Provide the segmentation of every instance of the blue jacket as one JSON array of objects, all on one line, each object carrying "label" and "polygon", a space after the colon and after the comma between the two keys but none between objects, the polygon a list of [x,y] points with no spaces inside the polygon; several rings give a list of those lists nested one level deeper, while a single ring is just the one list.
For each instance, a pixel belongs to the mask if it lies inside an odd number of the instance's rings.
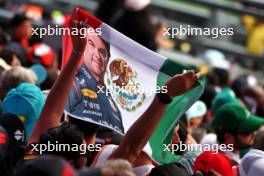
[{"label": "blue jacket", "polygon": [[90,73],[87,67],[83,64],[78,71],[75,78],[74,83],[71,89],[65,109],[72,116],[81,119],[108,127],[112,128],[121,133],[124,133],[124,128],[122,122],[121,114],[116,104],[110,94],[106,94],[107,89],[105,85],[100,83],[96,80],[93,77]]}]

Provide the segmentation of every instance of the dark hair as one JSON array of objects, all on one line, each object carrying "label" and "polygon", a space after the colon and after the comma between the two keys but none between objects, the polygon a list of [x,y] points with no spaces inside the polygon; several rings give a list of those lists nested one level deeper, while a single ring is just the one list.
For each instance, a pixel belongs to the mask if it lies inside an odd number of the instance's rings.
[{"label": "dark hair", "polygon": [[226,131],[216,127],[215,126],[214,131],[217,136],[217,141],[221,144],[223,144],[225,140],[225,134],[228,133],[229,133],[236,138],[238,133],[237,134],[236,130],[232,130],[232,131],[230,130]]},{"label": "dark hair", "polygon": [[217,76],[219,80],[218,84],[220,87],[224,87],[228,86],[229,80],[229,71],[221,68],[214,68],[212,72]]},{"label": "dark hair", "polygon": [[[123,34],[142,45],[154,51],[157,49],[157,45],[155,41],[155,37],[156,33],[155,27],[152,22],[151,19],[151,7],[148,5],[143,9],[139,11],[124,10],[124,13],[121,15],[111,24],[110,25]],[[132,26],[136,26],[137,27],[132,27]]]},{"label": "dark hair", "polygon": [[82,120],[77,119],[70,116],[69,117],[69,122],[73,124],[84,134],[85,138],[93,136],[98,131],[99,127],[98,125],[88,122],[86,122]]},{"label": "dark hair", "polygon": [[[84,136],[82,132],[74,125],[70,123],[64,122],[59,126],[54,128],[50,128],[47,132],[41,134],[40,139],[40,144],[49,144],[47,143],[54,144],[77,144],[79,147],[82,143],[83,145]],[[59,151],[53,150],[55,151],[48,151],[44,153],[52,154],[56,155],[61,156],[68,160],[74,160],[79,158],[80,156],[80,151]]]},{"label": "dark hair", "polygon": [[224,131],[219,129],[220,128],[214,127],[213,126],[214,130],[214,131],[217,136],[217,140],[220,144],[224,143],[224,138],[225,132]]},{"label": "dark hair", "polygon": [[110,44],[106,41],[100,37],[106,48],[108,56],[108,60],[109,59],[111,55],[110,50]]},{"label": "dark hair", "polygon": [[210,109],[211,109],[212,102],[214,98],[217,93],[215,87],[211,85],[207,84],[205,87],[203,94],[201,96],[200,100],[204,102],[205,103],[207,108]]},{"label": "dark hair", "polygon": [[0,52],[0,58],[2,58],[8,65],[12,65],[11,64],[13,60],[13,57],[17,54],[10,48],[4,47],[6,48],[3,48]]},{"label": "dark hair", "polygon": [[23,14],[16,14],[11,20],[11,27],[13,28],[17,27],[23,23],[23,22],[31,20]]},{"label": "dark hair", "polygon": [[179,129],[178,133],[181,141],[184,141],[182,142],[186,141],[188,133],[187,132],[187,124],[183,121],[185,120],[181,120],[184,118],[180,118],[182,119],[179,121]]}]

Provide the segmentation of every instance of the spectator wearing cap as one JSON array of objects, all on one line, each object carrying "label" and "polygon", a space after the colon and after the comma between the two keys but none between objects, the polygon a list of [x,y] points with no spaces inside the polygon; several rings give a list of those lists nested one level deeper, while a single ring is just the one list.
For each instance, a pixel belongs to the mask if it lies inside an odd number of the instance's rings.
[{"label": "spectator wearing cap", "polygon": [[[208,64],[215,68],[220,69],[216,71],[216,75],[217,74],[219,78],[225,79],[227,81],[221,82],[220,82],[219,86],[222,87],[223,87],[227,86],[229,75],[225,75],[228,74],[228,68],[229,70],[231,65],[230,63],[227,59],[225,55],[221,52],[217,50],[211,49],[209,49],[204,52],[203,57]],[[225,76],[224,76],[220,74],[223,74],[224,72]]]},{"label": "spectator wearing cap", "polygon": [[30,136],[33,128],[37,120],[40,115],[40,113],[44,104],[44,97],[41,91],[38,87],[31,83],[22,83],[17,87],[15,88],[10,90],[5,97],[3,101],[2,108],[4,113],[12,113],[20,117],[21,119],[24,123],[27,134],[27,138],[28,140]]},{"label": "spectator wearing cap", "polygon": [[199,127],[202,121],[204,115],[206,114],[207,108],[204,102],[200,101],[195,102],[186,112],[186,114],[188,125],[188,132],[191,134]]},{"label": "spectator wearing cap", "polygon": [[32,32],[32,21],[23,14],[16,14],[11,21],[12,32],[12,39],[10,43],[9,42],[8,47],[12,48],[16,52],[19,59],[22,65],[25,65],[26,61],[27,50],[29,47],[29,41],[27,41],[31,38]]},{"label": "spectator wearing cap", "polygon": [[193,170],[194,174],[194,176],[232,176],[232,166],[231,161],[228,157],[221,153],[215,153],[211,151],[206,151],[199,155],[195,161]]},{"label": "spectator wearing cap", "polygon": [[212,102],[212,111],[214,115],[216,114],[217,110],[221,108],[221,107],[227,103],[236,103],[240,104],[240,100],[237,98],[236,97],[236,96],[233,90],[229,88],[224,88],[222,91],[217,94],[216,95],[213,99]]},{"label": "spectator wearing cap", "polygon": [[47,71],[45,67],[44,67],[40,64],[35,64],[31,66],[30,69],[31,70],[35,73],[37,77],[36,84],[36,85],[40,85],[46,80],[48,72],[47,74]]},{"label": "spectator wearing cap", "polygon": [[227,103],[220,108],[216,113],[212,124],[215,130],[217,137],[218,143],[227,145],[227,148],[229,148],[228,146],[232,145],[233,151],[228,150],[222,151],[231,157],[230,158],[239,163],[240,161],[240,153],[242,149],[248,148],[252,146],[253,142],[256,132],[264,123],[264,119],[260,117],[256,116],[252,114],[244,107],[239,104],[235,103]]},{"label": "spectator wearing cap", "polygon": [[76,171],[64,160],[61,158],[53,156],[44,155],[44,156],[39,157],[36,159],[29,161],[24,162],[24,163],[17,167],[15,176],[37,176],[35,175],[42,176],[76,176],[78,175]]},{"label": "spectator wearing cap", "polygon": [[26,132],[23,124],[21,120],[16,115],[7,113],[8,114],[2,114],[0,117],[0,167],[1,175],[8,176],[13,176],[14,174],[14,168],[19,159],[21,159],[21,158],[23,154],[23,148],[25,147],[26,143]]}]

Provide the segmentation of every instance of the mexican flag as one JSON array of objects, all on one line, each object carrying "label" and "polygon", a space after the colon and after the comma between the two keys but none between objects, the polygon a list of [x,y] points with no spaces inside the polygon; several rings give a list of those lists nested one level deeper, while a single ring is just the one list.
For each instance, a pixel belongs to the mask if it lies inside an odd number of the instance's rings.
[{"label": "mexican flag", "polygon": [[[155,97],[155,93],[162,92],[166,92],[165,82],[176,74],[181,74],[185,70],[189,70],[193,68],[182,65],[148,49],[125,36],[93,16],[85,11],[78,8],[74,18],[79,21],[85,21],[88,25],[89,31],[92,30],[96,36],[88,37],[89,42],[83,57],[78,73],[76,73],[76,78],[73,84],[73,90],[78,96],[80,100],[73,103],[70,102],[76,99],[69,100],[69,104],[74,106],[65,108],[65,112],[71,116],[89,122],[101,125],[112,129],[123,135],[129,128],[146,110],[150,105]],[[204,89],[204,77],[199,80],[199,85],[188,92],[175,98],[166,111],[154,134],[149,141],[145,149],[158,163],[165,163],[176,161],[179,158],[164,149],[164,144],[169,144],[175,127],[178,120],[191,105],[199,99]],[[94,59],[91,55],[91,47],[97,49],[99,56],[105,59],[106,64],[96,69],[102,68],[104,76],[101,80],[94,76],[92,66],[98,66],[95,64],[104,63],[99,61],[93,65],[88,63]],[[66,63],[72,51],[72,45],[70,35],[66,34],[63,38],[63,65]],[[99,40],[95,37],[101,38],[98,44],[94,42]],[[68,22],[65,27],[69,27]],[[105,50],[110,52],[106,54]],[[104,90],[101,85],[105,86]],[[150,118],[149,123],[152,123]]]}]

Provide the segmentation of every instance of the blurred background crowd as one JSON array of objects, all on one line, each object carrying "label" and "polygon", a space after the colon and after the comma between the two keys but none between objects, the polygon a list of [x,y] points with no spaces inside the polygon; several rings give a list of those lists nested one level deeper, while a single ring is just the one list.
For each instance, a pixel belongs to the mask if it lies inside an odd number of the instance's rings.
[{"label": "blurred background crowd", "polygon": [[[19,96],[24,96],[29,104],[35,101],[30,95],[37,97],[37,90],[29,90],[25,91],[26,87],[24,83],[31,83],[37,85],[42,91],[51,89],[60,72],[62,53],[62,36],[45,36],[41,38],[37,35],[32,35],[32,28],[38,28],[50,26],[64,26],[64,15],[70,14],[75,7],[80,7],[93,14],[101,20],[142,45],[167,57],[178,62],[195,67],[206,75],[206,83],[205,90],[200,100],[191,107],[181,119],[176,128],[172,143],[176,144],[180,141],[204,144],[233,144],[235,152],[224,155],[205,152],[189,164],[182,162],[158,166],[151,170],[150,175],[184,175],[199,174],[221,176],[231,175],[252,176],[259,176],[264,175],[264,171],[261,164],[264,159],[264,133],[261,127],[264,122],[264,17],[264,2],[260,0],[144,0],[76,0],[72,1],[60,0],[0,0],[0,86],[1,112],[15,112],[24,111],[23,103],[17,107],[12,106],[15,96],[21,92]],[[234,28],[234,35],[215,38],[203,35],[184,36],[179,34],[173,38],[164,34],[164,28],[175,27],[186,26],[204,28]],[[107,129],[101,128],[97,131],[97,143],[118,145],[123,137]],[[68,164],[51,156],[22,167],[40,170],[40,164],[45,169],[50,168],[49,163],[59,163],[55,170]],[[131,165],[123,161],[117,161],[110,163],[106,163],[103,168],[115,170],[117,176],[121,169],[132,171]],[[41,111],[41,107],[44,103],[44,98],[38,108],[33,108],[36,113]],[[100,174],[98,170],[92,170],[92,175]],[[180,152],[176,155],[184,156],[187,152]],[[0,123],[5,128],[4,123]]]}]

